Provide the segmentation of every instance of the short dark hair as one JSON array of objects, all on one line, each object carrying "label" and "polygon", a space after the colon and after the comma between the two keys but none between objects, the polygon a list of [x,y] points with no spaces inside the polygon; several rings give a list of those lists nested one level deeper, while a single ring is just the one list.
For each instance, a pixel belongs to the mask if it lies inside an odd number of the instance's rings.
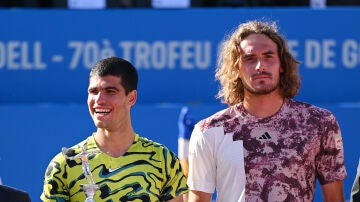
[{"label": "short dark hair", "polygon": [[96,75],[97,76],[105,76],[109,75],[116,76],[121,78],[121,84],[124,88],[125,89],[125,93],[127,94],[133,90],[137,90],[138,80],[138,74],[136,68],[128,61],[118,57],[110,57],[101,60],[94,65],[93,66],[91,70],[89,78]]}]

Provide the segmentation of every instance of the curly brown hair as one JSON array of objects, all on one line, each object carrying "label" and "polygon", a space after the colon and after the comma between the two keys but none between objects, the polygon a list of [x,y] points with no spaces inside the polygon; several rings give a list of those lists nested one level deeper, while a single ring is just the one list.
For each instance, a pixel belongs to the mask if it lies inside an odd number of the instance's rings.
[{"label": "curly brown hair", "polygon": [[251,34],[264,34],[277,44],[280,61],[283,71],[280,76],[280,87],[283,98],[292,98],[298,93],[301,84],[298,66],[300,62],[295,59],[288,48],[285,38],[279,32],[275,22],[255,21],[249,21],[239,25],[235,31],[224,41],[222,49],[219,55],[215,78],[220,81],[221,87],[217,95],[217,98],[221,99],[222,102],[231,106],[244,100],[244,86],[242,81],[239,76],[239,70],[241,50],[239,44],[247,37]]}]

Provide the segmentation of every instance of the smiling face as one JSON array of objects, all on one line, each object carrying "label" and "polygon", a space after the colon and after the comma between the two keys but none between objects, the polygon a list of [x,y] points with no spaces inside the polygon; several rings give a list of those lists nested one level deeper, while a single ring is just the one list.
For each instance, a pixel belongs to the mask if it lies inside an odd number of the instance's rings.
[{"label": "smiling face", "polygon": [[240,44],[241,51],[241,55],[239,72],[239,76],[242,81],[244,85],[245,94],[247,93],[260,95],[265,94],[273,92],[279,89],[280,74],[283,70],[280,64],[280,60],[278,54],[278,49],[276,43],[269,38],[265,35],[261,34],[251,34],[243,40]]},{"label": "smiling face", "polygon": [[130,110],[131,106],[135,103],[137,94],[136,90],[129,92],[126,96],[125,90],[121,84],[121,78],[116,76],[109,75],[105,76],[100,76],[94,75],[90,77],[88,92],[88,100],[87,100],[89,111],[96,127],[105,129],[111,131],[116,130],[130,123]]}]

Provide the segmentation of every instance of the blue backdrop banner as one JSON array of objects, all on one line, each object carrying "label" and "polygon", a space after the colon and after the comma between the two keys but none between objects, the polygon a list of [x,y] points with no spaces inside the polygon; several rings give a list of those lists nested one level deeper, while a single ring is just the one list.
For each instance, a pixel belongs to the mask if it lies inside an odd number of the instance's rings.
[{"label": "blue backdrop banner", "polygon": [[276,21],[289,42],[289,46],[298,60],[302,62],[300,68],[303,84],[299,97],[309,101],[320,102],[348,102],[360,99],[360,87],[359,83],[360,73],[360,27],[354,24],[354,19],[360,19],[360,9],[330,8],[325,10],[300,9],[211,9],[207,10],[195,9],[173,9],[169,10],[155,9],[134,10],[130,9],[114,10],[0,10],[1,19],[0,25],[3,29],[0,33],[0,93],[0,102],[83,102],[86,92],[89,67],[102,58],[114,55],[130,60],[140,72],[140,92],[139,103],[187,102],[192,103],[213,103],[218,86],[214,81],[214,74],[219,47],[224,38],[241,23],[247,20],[255,19]]},{"label": "blue backdrop banner", "polygon": [[[30,193],[33,201],[39,201],[46,167],[54,155],[61,151],[61,146],[69,147],[81,141],[95,130],[86,105],[89,68],[101,58],[115,55],[127,59],[132,62],[139,72],[139,96],[132,115],[135,131],[167,146],[176,152],[178,132],[177,119],[182,105],[191,105],[197,120],[205,117],[224,107],[215,98],[218,88],[214,75],[219,48],[224,40],[239,24],[248,20],[264,20],[277,22],[281,33],[286,36],[290,49],[301,63],[302,87],[297,99],[330,109],[337,117],[342,130],[346,164],[349,176],[344,182],[345,195],[348,200],[360,155],[358,130],[360,107],[360,27],[356,23],[360,16],[360,8],[330,8],[317,10],[308,8],[266,9],[226,8],[222,9],[120,9],[98,10],[26,10],[16,9],[0,10],[0,111],[0,180],[5,184],[26,190]],[[321,192],[317,189],[314,201],[321,201]]]}]

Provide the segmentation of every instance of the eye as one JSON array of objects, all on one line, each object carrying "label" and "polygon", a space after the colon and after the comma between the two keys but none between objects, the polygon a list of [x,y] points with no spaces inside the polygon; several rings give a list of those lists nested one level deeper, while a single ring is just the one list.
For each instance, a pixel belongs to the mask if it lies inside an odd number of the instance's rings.
[{"label": "eye", "polygon": [[242,59],[243,62],[253,62],[257,61],[257,57],[255,56],[244,56]]},{"label": "eye", "polygon": [[90,94],[97,94],[99,92],[97,90],[93,89],[89,89],[88,92]]},{"label": "eye", "polygon": [[263,57],[265,62],[275,62],[277,58],[277,55],[275,54],[265,54],[267,55],[263,55],[265,56]]},{"label": "eye", "polygon": [[109,94],[113,95],[117,93],[117,91],[112,89],[106,90],[106,93]]}]

